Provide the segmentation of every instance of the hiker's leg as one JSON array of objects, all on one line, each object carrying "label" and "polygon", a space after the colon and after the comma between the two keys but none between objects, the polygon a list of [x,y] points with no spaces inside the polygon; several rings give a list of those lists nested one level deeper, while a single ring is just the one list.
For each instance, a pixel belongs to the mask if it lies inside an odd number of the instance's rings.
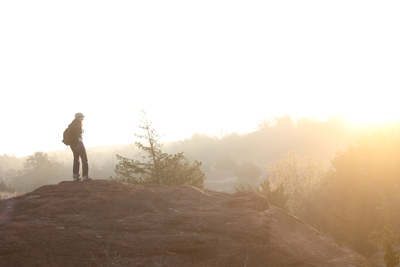
[{"label": "hiker's leg", "polygon": [[73,160],[73,173],[74,177],[79,177],[79,170],[80,166],[79,157],[79,153],[78,149],[76,145],[72,146],[71,147],[71,151],[72,149],[74,159]]},{"label": "hiker's leg", "polygon": [[81,158],[82,162],[82,176],[88,176],[88,171],[89,171],[87,155],[85,147],[83,143],[84,142],[79,142],[79,154]]}]

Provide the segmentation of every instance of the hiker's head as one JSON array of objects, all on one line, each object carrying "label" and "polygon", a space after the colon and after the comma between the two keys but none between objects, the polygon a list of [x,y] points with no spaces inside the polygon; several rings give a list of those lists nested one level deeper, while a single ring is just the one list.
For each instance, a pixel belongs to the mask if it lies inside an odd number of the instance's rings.
[{"label": "hiker's head", "polygon": [[82,122],[85,116],[81,113],[76,113],[75,115],[75,119],[80,120]]}]

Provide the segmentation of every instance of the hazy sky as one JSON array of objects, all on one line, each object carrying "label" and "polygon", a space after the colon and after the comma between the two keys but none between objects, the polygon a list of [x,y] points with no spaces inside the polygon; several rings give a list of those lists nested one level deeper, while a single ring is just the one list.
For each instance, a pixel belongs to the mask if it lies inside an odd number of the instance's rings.
[{"label": "hazy sky", "polygon": [[285,113],[316,116],[322,118],[340,112],[358,121],[387,119],[399,116],[400,30],[399,1],[204,1],[38,1],[0,1],[0,57],[1,121],[0,154],[28,155],[36,151],[47,151],[67,148],[62,142],[62,133],[78,111],[86,114],[84,142],[86,146],[128,143],[133,142],[140,109],[144,109],[166,140],[184,139],[195,132],[216,133],[223,131],[252,132],[263,117],[268,118]]}]

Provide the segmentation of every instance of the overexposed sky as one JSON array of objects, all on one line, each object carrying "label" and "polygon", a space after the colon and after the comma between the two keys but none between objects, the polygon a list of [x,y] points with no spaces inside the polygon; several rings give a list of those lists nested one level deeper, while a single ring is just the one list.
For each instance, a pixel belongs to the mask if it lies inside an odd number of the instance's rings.
[{"label": "overexposed sky", "polygon": [[0,135],[0,154],[29,155],[36,151],[47,151],[67,148],[62,142],[62,133],[78,111],[86,114],[84,142],[86,146],[133,143],[140,110],[144,110],[167,140],[183,139],[194,133],[243,132],[253,131],[262,117],[269,118],[287,113],[325,118],[336,113],[342,113],[359,122],[392,119],[400,115],[398,95],[400,90],[400,5],[398,1],[152,1],[0,1],[0,108],[2,125]]}]

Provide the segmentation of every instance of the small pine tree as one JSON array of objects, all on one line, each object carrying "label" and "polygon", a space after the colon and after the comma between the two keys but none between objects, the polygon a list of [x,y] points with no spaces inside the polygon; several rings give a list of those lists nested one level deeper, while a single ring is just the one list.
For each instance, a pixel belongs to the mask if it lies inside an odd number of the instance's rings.
[{"label": "small pine tree", "polygon": [[146,142],[135,142],[135,145],[142,151],[141,156],[142,160],[131,159],[116,155],[119,162],[116,166],[115,170],[116,176],[115,178],[110,177],[109,179],[134,184],[162,184],[171,186],[188,185],[204,188],[204,181],[206,178],[200,167],[202,163],[195,161],[192,165],[183,154],[183,152],[175,154],[162,153],[162,145],[159,141],[160,137],[146,117],[146,113],[142,110],[141,115],[142,115],[140,129],[144,130],[144,134],[134,134],[139,138]]},{"label": "small pine tree", "polygon": [[261,183],[259,188],[257,190],[260,194],[265,196],[270,204],[274,206],[282,209],[286,211],[287,212],[289,212],[289,207],[288,203],[289,199],[289,195],[285,193],[285,188],[283,184],[278,185],[273,191],[270,186],[269,178],[267,178]]}]

